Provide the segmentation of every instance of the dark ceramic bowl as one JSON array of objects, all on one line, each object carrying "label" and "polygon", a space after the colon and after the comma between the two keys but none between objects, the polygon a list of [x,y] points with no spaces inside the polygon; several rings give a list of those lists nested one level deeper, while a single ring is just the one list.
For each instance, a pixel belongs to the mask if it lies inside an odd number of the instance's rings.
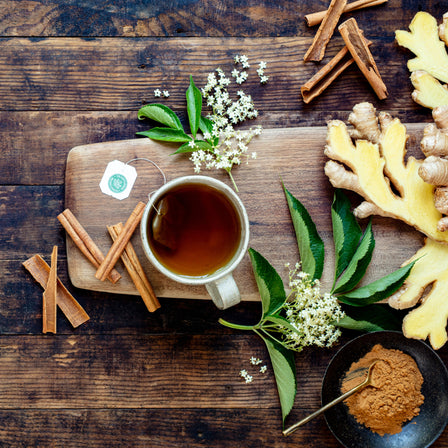
[{"label": "dark ceramic bowl", "polygon": [[442,433],[448,422],[448,374],[446,366],[432,348],[425,343],[419,340],[405,338],[400,332],[382,331],[363,335],[356,338],[341,348],[331,361],[326,371],[322,388],[322,403],[326,404],[340,395],[341,380],[350,367],[352,363],[357,361],[373,348],[374,344],[381,344],[384,348],[401,350],[414,358],[420,370],[424,380],[422,387],[424,402],[420,408],[420,413],[410,421],[404,424],[401,432],[397,434],[380,436],[357,422],[353,416],[348,412],[348,407],[343,403],[338,404],[324,413],[327,423],[334,436],[347,448],[420,448],[429,447]]}]

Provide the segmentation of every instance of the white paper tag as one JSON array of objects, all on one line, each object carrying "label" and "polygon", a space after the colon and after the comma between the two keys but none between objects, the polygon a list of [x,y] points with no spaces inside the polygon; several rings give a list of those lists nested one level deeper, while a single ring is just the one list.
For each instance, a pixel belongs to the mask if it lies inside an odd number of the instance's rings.
[{"label": "white paper tag", "polygon": [[108,164],[99,185],[102,192],[117,199],[122,200],[128,197],[131,191],[137,177],[137,172],[135,168],[118,160],[114,160]]}]

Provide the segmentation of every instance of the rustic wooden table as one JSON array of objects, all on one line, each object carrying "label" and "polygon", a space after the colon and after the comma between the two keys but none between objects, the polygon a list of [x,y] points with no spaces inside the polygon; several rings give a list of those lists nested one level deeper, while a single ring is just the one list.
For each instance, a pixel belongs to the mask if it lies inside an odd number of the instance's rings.
[{"label": "rustic wooden table", "polygon": [[[0,11],[0,335],[0,445],[14,447],[223,447],[339,447],[322,417],[314,420],[286,440],[281,434],[281,414],[272,371],[246,386],[237,373],[248,366],[251,355],[268,361],[266,349],[256,335],[229,330],[217,324],[220,316],[236,322],[253,322],[259,314],[259,303],[245,303],[221,313],[209,301],[161,299],[162,309],[150,315],[137,297],[75,289],[68,279],[64,232],[55,217],[65,208],[65,164],[69,150],[76,145],[134,138],[135,132],[148,127],[136,119],[140,105],[154,101],[154,88],[170,90],[166,101],[186,123],[184,91],[191,73],[199,86],[205,84],[206,75],[218,66],[231,71],[233,55],[246,53],[252,61],[267,60],[269,83],[261,89],[255,75],[243,88],[252,95],[260,114],[257,122],[267,128],[322,126],[331,118],[345,118],[355,103],[366,100],[408,122],[430,122],[430,112],[412,102],[406,62],[411,55],[394,42],[394,29],[406,29],[415,13],[422,9],[441,19],[445,2],[430,0],[389,0],[388,4],[353,13],[366,36],[373,42],[372,50],[389,91],[389,99],[379,102],[359,71],[353,66],[318,99],[306,106],[300,96],[300,87],[316,70],[315,65],[301,62],[316,30],[306,27],[303,14],[326,8],[325,0],[214,0],[126,1],[2,0]],[[38,252],[48,258],[54,243],[60,248],[59,275],[90,315],[90,321],[75,330],[60,313],[57,335],[42,335],[42,291],[22,267],[22,261]],[[298,392],[290,423],[316,409],[320,403],[320,385],[327,364],[338,348],[356,334],[347,333],[333,349],[308,349],[296,356]],[[319,217],[318,192],[307,184],[304,202]],[[326,60],[340,48],[342,40],[337,33],[329,45]],[[448,429],[433,445],[448,448]],[[445,345],[438,353],[448,363],[448,349]]]}]

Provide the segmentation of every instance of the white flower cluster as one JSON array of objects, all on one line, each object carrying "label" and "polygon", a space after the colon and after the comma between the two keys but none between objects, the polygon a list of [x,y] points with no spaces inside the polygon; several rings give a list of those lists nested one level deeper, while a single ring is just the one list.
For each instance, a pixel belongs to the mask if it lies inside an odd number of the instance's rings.
[{"label": "white flower cluster", "polygon": [[[244,379],[246,383],[251,383],[253,380],[253,375],[250,375],[248,371],[246,369],[242,369],[239,373],[240,376]],[[253,366],[258,366],[264,362],[260,359],[253,356],[250,359],[250,364]],[[267,365],[260,366],[259,373],[266,373],[267,369]]]},{"label": "white flower cluster", "polygon": [[[249,158],[256,158],[256,153],[248,154],[248,145],[253,137],[261,134],[262,126],[256,126],[244,131],[235,131],[234,126],[248,120],[256,118],[258,114],[251,96],[246,94],[243,90],[237,90],[237,100],[232,100],[227,88],[231,83],[231,79],[227,77],[223,70],[219,68],[208,75],[206,86],[200,90],[207,106],[211,108],[211,112],[208,116],[212,124],[211,132],[204,132],[203,137],[211,144],[212,149],[202,149],[194,141],[189,144],[195,150],[191,154],[190,159],[193,163],[195,172],[199,173],[202,168],[209,169],[224,169],[230,174],[233,165],[240,165],[244,155],[247,162]],[[247,64],[246,59],[239,59],[242,63]]]},{"label": "white flower cluster", "polygon": [[312,280],[308,274],[300,271],[300,265],[298,262],[294,268],[289,270],[289,286],[291,290],[289,297],[284,306],[286,318],[297,331],[292,331],[284,327],[280,330],[283,334],[283,343],[289,348],[300,352],[304,347],[314,345],[321,347],[329,347],[335,343],[341,334],[340,329],[334,325],[346,314],[342,310],[336,297],[328,293],[322,295],[320,291],[320,282]]}]

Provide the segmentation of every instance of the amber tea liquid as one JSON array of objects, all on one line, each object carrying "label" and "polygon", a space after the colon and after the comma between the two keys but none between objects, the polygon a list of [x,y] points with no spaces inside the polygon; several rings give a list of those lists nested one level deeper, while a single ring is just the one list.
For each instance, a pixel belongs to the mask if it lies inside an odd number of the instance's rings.
[{"label": "amber tea liquid", "polygon": [[241,226],[238,214],[230,200],[215,188],[201,184],[185,184],[174,188],[165,194],[155,205],[159,213],[153,212],[149,220],[147,229],[149,244],[154,254],[161,264],[174,273],[189,276],[204,276],[213,273],[230,261],[238,248],[241,236]]}]

